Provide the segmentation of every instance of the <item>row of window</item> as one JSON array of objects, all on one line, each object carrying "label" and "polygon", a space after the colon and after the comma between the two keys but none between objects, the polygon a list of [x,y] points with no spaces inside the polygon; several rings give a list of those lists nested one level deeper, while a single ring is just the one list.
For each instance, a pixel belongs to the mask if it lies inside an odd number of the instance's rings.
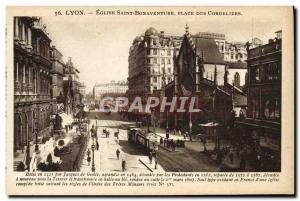
[{"label": "row of window", "polygon": [[19,39],[24,41],[26,44],[30,44],[31,46],[30,41],[31,43],[30,36],[31,38],[31,33],[28,32],[30,31],[26,25],[27,24],[22,23],[22,21],[18,18],[14,18],[14,35],[19,38]]},{"label": "row of window", "polygon": [[[172,73],[172,69],[169,67],[168,69],[167,67],[167,71],[166,73],[165,68],[163,68],[161,69],[161,73],[164,73],[162,74],[167,73],[169,74]],[[159,73],[159,70],[153,69],[152,68],[152,73]],[[148,73],[150,70],[150,66],[148,69]]]},{"label": "row of window", "polygon": [[[158,60],[160,59],[157,58],[147,58],[147,63],[150,64],[158,64]],[[161,58],[161,64],[171,64],[171,59],[169,58],[166,59],[166,63],[165,60],[165,58]]]},{"label": "row of window", "polygon": [[[50,83],[51,85],[50,79],[49,77],[44,75],[24,64],[21,64],[17,62],[15,63],[14,72],[14,77],[15,81],[19,82],[20,84],[24,83],[25,84],[31,84],[32,88],[32,91],[38,93],[46,93],[46,94],[50,93]],[[40,91],[37,90],[39,89]]]},{"label": "row of window", "polygon": [[[251,100],[251,111],[252,118],[270,120],[279,120],[280,118],[280,105],[279,101],[280,101],[279,97],[276,97],[268,95],[269,96],[256,97],[252,97]],[[261,105],[260,103],[261,100]]]},{"label": "row of window", "polygon": [[34,45],[34,49],[38,52],[45,58],[49,59],[50,53],[50,44],[46,41],[41,38],[39,40],[37,37],[35,41],[32,40],[33,34],[32,36],[31,30],[32,28],[28,26],[24,23],[22,21],[20,18],[14,18],[14,35],[20,39],[21,40],[25,42],[25,44],[30,45]]},{"label": "row of window", "polygon": [[[153,83],[157,83],[158,81],[158,77],[154,76],[153,77]],[[171,82],[172,78],[171,80],[171,77],[169,77],[166,79],[167,83]],[[150,81],[150,80],[149,79],[149,81]]]},{"label": "row of window", "polygon": [[[152,54],[154,55],[158,55],[158,49],[152,49]],[[160,50],[161,56],[164,56],[165,54],[165,50]],[[150,55],[151,54],[151,50],[149,47],[147,50],[147,55]],[[166,53],[167,51],[167,56],[171,56],[171,50],[167,50]]]},{"label": "row of window", "polygon": [[250,78],[252,83],[259,83],[265,81],[275,81],[280,80],[280,68],[278,64],[279,63],[270,63],[268,64],[263,64],[265,65],[255,67],[251,69],[251,71]]}]

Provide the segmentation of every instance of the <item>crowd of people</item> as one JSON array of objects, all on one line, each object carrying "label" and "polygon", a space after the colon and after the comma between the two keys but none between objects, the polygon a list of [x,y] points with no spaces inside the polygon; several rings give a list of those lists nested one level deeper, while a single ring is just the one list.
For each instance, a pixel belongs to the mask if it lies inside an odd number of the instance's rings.
[{"label": "crowd of people", "polygon": [[168,147],[166,148],[173,150],[171,151],[175,151],[176,147],[180,147],[184,148],[185,146],[185,142],[184,140],[176,139],[178,140],[170,139],[169,139],[161,137],[160,140],[160,146]]}]

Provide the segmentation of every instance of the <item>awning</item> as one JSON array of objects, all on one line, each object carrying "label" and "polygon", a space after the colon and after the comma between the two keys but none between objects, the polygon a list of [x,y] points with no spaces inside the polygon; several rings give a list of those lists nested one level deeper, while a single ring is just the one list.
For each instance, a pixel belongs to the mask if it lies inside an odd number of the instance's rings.
[{"label": "awning", "polygon": [[211,122],[203,124],[198,124],[199,126],[204,127],[215,127],[221,125],[219,123]]}]

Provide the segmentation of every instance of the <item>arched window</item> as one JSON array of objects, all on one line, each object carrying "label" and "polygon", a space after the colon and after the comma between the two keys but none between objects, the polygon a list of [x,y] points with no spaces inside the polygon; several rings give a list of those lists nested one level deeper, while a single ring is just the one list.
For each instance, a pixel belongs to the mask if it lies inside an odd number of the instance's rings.
[{"label": "arched window", "polygon": [[238,87],[240,86],[240,76],[238,72],[236,72],[234,76],[234,85]]}]

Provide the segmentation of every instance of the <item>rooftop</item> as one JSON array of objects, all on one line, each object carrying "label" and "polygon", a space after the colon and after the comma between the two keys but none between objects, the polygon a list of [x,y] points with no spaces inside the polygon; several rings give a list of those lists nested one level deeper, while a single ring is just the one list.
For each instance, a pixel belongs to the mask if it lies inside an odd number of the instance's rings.
[{"label": "rooftop", "polygon": [[219,49],[214,40],[215,39],[209,39],[198,37],[194,37],[193,35],[192,39],[196,49],[197,54],[202,55],[203,55],[204,63],[217,64],[225,64],[222,54],[219,51]]},{"label": "rooftop", "polygon": [[155,28],[151,27],[147,29],[145,33],[145,37],[146,36],[156,35],[155,36],[159,35],[159,33]]}]

